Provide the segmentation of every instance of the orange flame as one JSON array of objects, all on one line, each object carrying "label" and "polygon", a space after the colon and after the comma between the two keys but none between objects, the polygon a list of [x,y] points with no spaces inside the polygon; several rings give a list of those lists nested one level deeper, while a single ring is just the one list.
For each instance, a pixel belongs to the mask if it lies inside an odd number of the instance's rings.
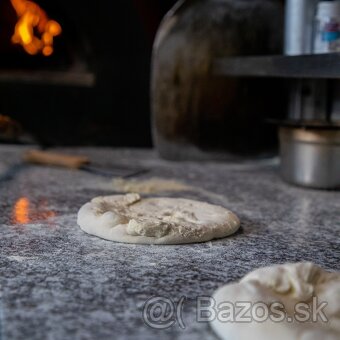
[{"label": "orange flame", "polygon": [[53,41],[55,37],[61,34],[62,28],[58,22],[49,19],[45,11],[41,9],[38,5],[31,1],[25,0],[11,0],[12,5],[16,12],[18,17],[18,21],[16,24],[14,33],[12,37],[12,42],[16,44],[21,44],[27,53],[34,56],[40,52],[45,56],[50,56],[53,52]]}]

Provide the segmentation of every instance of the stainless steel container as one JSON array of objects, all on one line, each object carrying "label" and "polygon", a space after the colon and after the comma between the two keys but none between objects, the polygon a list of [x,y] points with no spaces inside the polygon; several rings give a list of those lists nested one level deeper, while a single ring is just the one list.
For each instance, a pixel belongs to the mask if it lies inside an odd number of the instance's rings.
[{"label": "stainless steel container", "polygon": [[312,128],[290,127],[280,127],[280,133],[281,173],[284,180],[297,185],[319,189],[340,189],[340,129],[333,128]]}]

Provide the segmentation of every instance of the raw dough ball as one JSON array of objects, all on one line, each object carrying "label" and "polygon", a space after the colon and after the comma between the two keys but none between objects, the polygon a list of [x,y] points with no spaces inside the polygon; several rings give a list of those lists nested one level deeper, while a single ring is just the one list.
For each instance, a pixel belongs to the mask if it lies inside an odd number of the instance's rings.
[{"label": "raw dough ball", "polygon": [[[261,323],[258,319],[248,322],[228,322],[217,316],[211,323],[212,327],[221,339],[232,340],[261,340],[265,339],[286,340],[340,340],[340,273],[329,273],[311,263],[297,263],[259,269],[245,276],[239,283],[225,286],[216,291],[213,297],[216,303],[215,311],[224,302],[231,302],[235,307],[237,302],[249,302],[253,304],[261,302],[268,306],[278,302],[284,305],[286,312],[284,321],[272,322],[271,315],[269,308],[269,318]],[[324,321],[316,314],[318,321],[312,320],[306,321],[296,318],[296,305],[304,302],[310,312],[313,308],[313,298],[319,304],[326,302],[327,306],[323,310],[329,322]],[[246,317],[251,317],[251,310],[247,312]]]},{"label": "raw dough ball", "polygon": [[143,199],[137,194],[128,194],[96,198],[82,207],[78,214],[78,224],[82,230],[90,234],[112,241],[128,243],[155,244],[179,244],[209,241],[213,239],[226,237],[236,232],[240,226],[240,222],[236,215],[222,207],[191,200],[175,198],[151,198]]}]

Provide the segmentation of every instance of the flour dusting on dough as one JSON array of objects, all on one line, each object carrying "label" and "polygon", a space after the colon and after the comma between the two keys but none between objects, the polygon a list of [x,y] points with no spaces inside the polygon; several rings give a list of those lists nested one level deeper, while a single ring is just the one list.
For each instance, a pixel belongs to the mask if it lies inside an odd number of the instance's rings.
[{"label": "flour dusting on dough", "polygon": [[83,206],[78,213],[78,224],[87,233],[109,240],[120,242],[154,244],[176,244],[208,241],[217,238],[222,238],[232,234],[238,230],[240,222],[236,215],[223,207],[202,202],[179,198],[142,198],[139,194],[131,193],[130,194],[98,197]]},{"label": "flour dusting on dough", "polygon": [[[260,302],[263,306],[267,306],[267,317],[260,322],[249,316],[251,308],[243,317],[249,318],[250,322],[224,322],[218,318],[214,318],[211,322],[211,326],[221,339],[256,340],[269,339],[288,340],[340,340],[340,273],[327,272],[321,268],[311,263],[295,263],[262,268],[256,270],[247,275],[238,283],[230,284],[220,288],[214,293],[213,298],[217,307],[226,301],[234,307],[239,301],[246,301],[255,308]],[[278,323],[278,309],[269,308],[275,304],[280,304],[280,310],[284,311],[282,320]],[[308,312],[309,320],[302,320],[307,315],[301,316],[302,310]],[[317,312],[318,308],[324,312],[323,316]],[[320,308],[325,302],[327,307]],[[298,304],[302,309],[297,310]]]}]

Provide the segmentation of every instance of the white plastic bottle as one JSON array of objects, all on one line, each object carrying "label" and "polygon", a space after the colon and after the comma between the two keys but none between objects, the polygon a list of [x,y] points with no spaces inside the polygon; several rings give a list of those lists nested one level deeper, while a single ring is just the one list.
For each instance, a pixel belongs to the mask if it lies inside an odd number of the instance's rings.
[{"label": "white plastic bottle", "polygon": [[318,5],[315,24],[314,52],[316,54],[338,52],[340,52],[340,1],[321,1]]}]

